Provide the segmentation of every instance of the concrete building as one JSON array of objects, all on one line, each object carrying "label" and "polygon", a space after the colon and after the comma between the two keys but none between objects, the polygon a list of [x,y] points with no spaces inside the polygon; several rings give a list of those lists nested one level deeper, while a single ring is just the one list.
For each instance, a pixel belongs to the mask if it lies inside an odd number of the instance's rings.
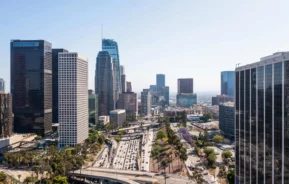
[{"label": "concrete building", "polygon": [[183,79],[178,79],[178,94],[183,93],[194,93],[193,90],[193,78],[181,78]]},{"label": "concrete building", "polygon": [[126,75],[124,74],[122,74],[121,77],[122,91],[122,93],[126,92]]},{"label": "concrete building", "polygon": [[151,95],[149,89],[143,89],[143,91],[141,93],[141,116],[150,116],[151,114],[150,115],[151,107]]},{"label": "concrete building", "polygon": [[122,93],[119,95],[119,99],[117,104],[117,108],[120,109],[125,109],[127,115],[134,116],[135,120],[138,114],[138,97],[136,93],[130,92],[124,92],[126,93]]},{"label": "concrete building", "polygon": [[99,116],[98,123],[99,126],[103,126],[107,125],[110,121],[110,116]]},{"label": "concrete building", "polygon": [[88,91],[88,95],[95,94],[94,90],[89,89]]},{"label": "concrete building", "polygon": [[93,93],[88,95],[89,97],[88,101],[89,113],[89,125],[90,127],[95,126],[98,124],[98,95]]},{"label": "concrete building", "polygon": [[117,110],[110,111],[110,122],[113,126],[114,128],[121,127],[122,125],[126,120],[126,111],[123,109],[115,109]]},{"label": "concrete building", "polygon": [[212,97],[212,106],[217,105],[218,105],[228,102],[234,102],[234,98],[226,95],[217,95],[216,97]]},{"label": "concrete building", "polygon": [[115,109],[116,102],[115,98],[114,81],[114,76],[113,72],[112,59],[110,55],[107,51],[100,51],[96,59],[95,83],[95,93],[99,95],[99,101],[98,105],[99,113],[97,113],[101,116],[105,115],[109,115],[110,111]]},{"label": "concrete building", "polygon": [[272,55],[261,58],[259,62],[250,64],[236,68],[235,73],[235,151],[236,155],[235,170],[235,183],[289,183],[289,149],[288,145],[289,135],[289,95],[288,91],[289,87],[289,52],[277,52]]},{"label": "concrete building", "polygon": [[17,133],[35,133],[39,135],[46,135],[52,133],[52,55],[51,43],[43,40],[12,40],[10,43],[10,48],[11,70],[10,74],[11,78],[11,92],[13,101],[12,107],[14,115],[14,131]]},{"label": "concrete building", "polygon": [[122,64],[120,67],[120,75],[124,75],[125,73],[125,68]]},{"label": "concrete building", "polygon": [[0,78],[0,94],[3,93],[5,93],[5,83],[4,79]]},{"label": "concrete building", "polygon": [[59,115],[58,116],[59,109],[58,104],[59,100],[58,95],[58,71],[59,67],[58,60],[58,54],[61,53],[67,53],[68,51],[64,49],[60,48],[62,49],[52,49],[52,108],[52,122],[54,123],[58,123]]},{"label": "concrete building", "polygon": [[165,87],[165,75],[163,74],[157,74],[156,77],[156,85],[159,87]]},{"label": "concrete building", "polygon": [[193,106],[193,105],[197,104],[197,94],[189,94],[191,93],[185,94],[186,93],[182,94],[177,94],[177,106],[180,107],[188,108]]},{"label": "concrete building", "polygon": [[226,102],[228,103],[224,103],[220,105],[219,106],[219,127],[224,133],[225,137],[227,137],[233,140],[234,138],[234,130],[235,132],[234,121],[235,117],[234,110],[234,102]]},{"label": "concrete building", "polygon": [[60,128],[59,133],[59,146],[62,147],[68,146],[72,147],[84,141],[88,136],[88,91],[88,63],[86,58],[82,57],[77,53],[71,53],[59,53],[59,124]]},{"label": "concrete building", "polygon": [[132,92],[132,87],[131,82],[126,82],[127,92]]},{"label": "concrete building", "polygon": [[12,98],[11,94],[6,94],[2,93],[1,95],[0,93],[0,137],[2,138],[9,137],[12,135],[13,131],[13,122],[12,105]]},{"label": "concrete building", "polygon": [[235,78],[235,71],[225,71],[221,72],[221,95],[227,95],[231,97],[234,97]]}]

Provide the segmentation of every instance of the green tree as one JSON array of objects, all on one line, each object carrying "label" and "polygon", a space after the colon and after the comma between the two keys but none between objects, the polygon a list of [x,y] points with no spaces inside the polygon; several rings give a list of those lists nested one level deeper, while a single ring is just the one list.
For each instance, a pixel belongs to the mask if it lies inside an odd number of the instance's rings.
[{"label": "green tree", "polygon": [[231,158],[232,156],[232,152],[229,150],[225,150],[224,152],[223,150],[222,157],[225,158]]},{"label": "green tree", "polygon": [[118,136],[114,139],[118,142],[123,138],[120,136]]},{"label": "green tree", "polygon": [[204,152],[208,158],[209,154],[214,153],[214,149],[212,148],[206,148],[205,147]]},{"label": "green tree", "polygon": [[201,184],[205,183],[205,179],[204,181],[203,176],[200,170],[199,169],[195,169],[193,173],[191,174],[193,175],[188,175],[189,180],[195,181],[197,184]]},{"label": "green tree", "polygon": [[219,166],[219,171],[218,176],[221,178],[225,178],[227,174],[226,171],[226,167],[225,166],[221,166],[220,168]]},{"label": "green tree", "polygon": [[35,137],[35,140],[41,140],[42,138],[43,137],[39,135]]},{"label": "green tree", "polygon": [[2,172],[0,172],[0,181],[3,182],[5,181],[7,177],[6,174],[5,174]]},{"label": "green tree", "polygon": [[36,177],[30,176],[28,178],[27,176],[24,180],[24,183],[28,184],[32,184],[36,183],[37,179]]},{"label": "green tree", "polygon": [[167,137],[166,132],[163,130],[159,130],[157,133],[157,139],[161,139]]},{"label": "green tree", "polygon": [[58,175],[59,176],[54,177],[53,180],[53,184],[68,184],[67,177]]},{"label": "green tree", "polygon": [[208,163],[210,166],[215,167],[217,157],[216,157],[215,153],[210,153],[207,157]]},{"label": "green tree", "polygon": [[223,142],[224,138],[224,137],[220,135],[216,135],[213,137],[213,141],[216,143],[220,143]]},{"label": "green tree", "polygon": [[209,134],[207,128],[206,128],[204,132],[204,141],[207,142],[209,141]]},{"label": "green tree", "polygon": [[227,179],[229,183],[230,184],[234,184],[234,170],[232,169],[233,170],[229,170],[227,174]]}]

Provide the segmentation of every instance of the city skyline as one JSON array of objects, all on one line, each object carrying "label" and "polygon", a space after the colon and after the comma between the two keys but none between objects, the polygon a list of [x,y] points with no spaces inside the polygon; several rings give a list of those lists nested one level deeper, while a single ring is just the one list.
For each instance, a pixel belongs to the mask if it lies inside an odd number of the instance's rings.
[{"label": "city skyline", "polygon": [[[103,37],[113,39],[119,43],[121,64],[126,67],[127,80],[132,82],[135,91],[140,92],[155,81],[155,74],[163,72],[166,76],[166,80],[171,92],[177,92],[176,79],[180,77],[189,77],[195,79],[195,91],[220,91],[220,85],[219,72],[226,70],[234,70],[237,63],[245,64],[258,61],[259,56],[283,50],[287,50],[289,38],[283,37],[289,30],[289,26],[280,22],[280,17],[286,17],[288,13],[285,8],[288,2],[284,1],[283,5],[278,11],[268,14],[277,3],[272,2],[262,3],[247,1],[240,3],[223,1],[215,2],[200,2],[187,1],[182,3],[165,1],[132,3],[128,1],[114,2],[97,2],[89,1],[81,2],[72,2],[68,4],[64,2],[57,2],[57,9],[53,3],[48,4],[43,2],[32,3],[28,5],[24,2],[2,2],[0,9],[0,19],[4,26],[0,31],[1,38],[0,49],[2,60],[0,71],[1,77],[7,82],[6,91],[10,92],[9,55],[9,43],[11,39],[43,39],[53,43],[53,48],[65,48],[71,51],[78,51],[89,58],[89,88],[94,89],[94,63],[96,55],[101,49],[101,27],[103,23]],[[75,21],[81,22],[82,26],[75,31],[68,31]],[[82,17],[73,15],[74,10],[85,9],[85,13]],[[30,25],[37,25],[38,29],[31,29]],[[34,19],[34,13],[38,13],[38,19]],[[110,9],[111,13],[107,16],[106,9]],[[174,71],[181,66],[182,71]],[[63,19],[55,21],[57,16]],[[18,17],[21,17],[27,21],[21,21]],[[50,9],[55,9],[51,15]],[[65,26],[61,26],[65,19]],[[246,31],[249,26],[251,31]],[[145,71],[145,75],[139,74]],[[237,25],[236,20],[240,20]],[[263,30],[261,35],[259,30]],[[207,67],[213,65],[215,67]]]}]

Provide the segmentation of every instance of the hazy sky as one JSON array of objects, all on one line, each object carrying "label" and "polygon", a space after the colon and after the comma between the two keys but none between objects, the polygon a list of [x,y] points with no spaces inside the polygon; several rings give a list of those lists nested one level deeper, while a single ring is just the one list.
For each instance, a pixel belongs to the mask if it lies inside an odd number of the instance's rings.
[{"label": "hazy sky", "polygon": [[177,92],[177,78],[193,77],[195,91],[220,91],[220,72],[226,70],[234,70],[236,63],[245,64],[258,61],[260,57],[266,56],[278,51],[284,51],[289,50],[289,1],[244,0],[240,1],[220,0],[107,0],[33,0],[17,1],[1,0],[0,5],[0,78],[4,78],[10,92],[10,50],[9,45],[11,39],[43,39],[51,42],[54,48],[63,48],[81,53],[89,58],[89,88],[94,89],[94,81],[95,59],[101,48],[101,24],[104,25],[104,38],[110,38],[118,41],[120,54],[120,63],[125,66],[125,70],[128,80],[132,82],[133,91],[139,92],[144,88],[148,88],[150,84],[155,84],[155,73],[164,73],[166,77],[166,83],[172,92]]}]

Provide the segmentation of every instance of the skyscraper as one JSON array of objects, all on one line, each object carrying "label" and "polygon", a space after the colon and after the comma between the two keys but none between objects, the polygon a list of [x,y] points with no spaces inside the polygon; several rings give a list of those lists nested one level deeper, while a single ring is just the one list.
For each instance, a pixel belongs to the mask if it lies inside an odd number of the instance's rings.
[{"label": "skyscraper", "polygon": [[135,117],[133,118],[135,119],[137,117],[138,113],[138,98],[136,93],[130,92],[124,92],[119,95],[119,99],[117,104],[117,108],[120,109],[125,109],[127,115]]},{"label": "skyscraper", "polygon": [[5,93],[5,83],[4,79],[0,78],[0,94],[3,93]]},{"label": "skyscraper", "polygon": [[52,93],[52,108],[53,111],[52,116],[53,114],[52,121],[54,123],[58,123],[58,109],[59,111],[58,104],[58,54],[61,53],[67,53],[68,51],[64,49],[52,49]]},{"label": "skyscraper", "polygon": [[13,132],[13,123],[12,106],[12,99],[10,94],[6,94],[2,93],[2,95],[0,92],[0,137],[2,138],[11,136]]},{"label": "skyscraper", "polygon": [[122,91],[122,92],[126,92],[126,75],[124,74],[122,74],[121,77]]},{"label": "skyscraper", "polygon": [[193,93],[193,78],[181,78],[183,79],[178,79],[178,93]]},{"label": "skyscraper", "polygon": [[89,110],[89,124],[90,126],[94,126],[98,124],[98,94],[91,93],[87,96],[89,96],[88,102]]},{"label": "skyscraper", "polygon": [[131,82],[126,82],[127,92],[132,92],[132,87]]},{"label": "skyscraper", "polygon": [[72,147],[79,143],[83,142],[88,136],[88,96],[88,64],[87,60],[83,57],[82,57],[77,53],[72,52],[68,53],[59,53],[59,124],[60,128],[59,133],[59,147],[71,146]]},{"label": "skyscraper", "polygon": [[156,77],[156,85],[159,87],[165,87],[165,75],[163,74],[157,74]]},{"label": "skyscraper", "polygon": [[99,95],[99,103],[98,107],[99,111],[99,116],[108,115],[110,114],[110,111],[115,109],[115,105],[116,103],[114,95],[114,83],[112,65],[112,59],[110,55],[107,51],[100,51],[96,59],[95,83],[95,93]]},{"label": "skyscraper", "polygon": [[141,115],[144,116],[150,116],[151,104],[151,95],[149,89],[143,89],[143,91],[141,93]]},{"label": "skyscraper", "polygon": [[11,82],[12,104],[14,116],[14,130],[18,133],[36,133],[40,135],[49,134],[52,129],[52,56],[51,43],[43,40],[12,40],[10,44],[11,53],[10,57],[11,61]]},{"label": "skyscraper", "polygon": [[233,97],[234,97],[234,90],[235,82],[234,84],[235,80],[234,82],[235,76],[235,72],[233,71],[225,71],[221,72],[221,95],[227,95]]},{"label": "skyscraper", "polygon": [[272,55],[262,58],[259,62],[236,68],[235,79],[235,147],[236,158],[235,169],[236,183],[289,183],[289,148],[288,144],[289,138],[289,95],[288,91],[289,87],[289,52],[279,52]]},{"label": "skyscraper", "polygon": [[118,99],[118,94],[121,93],[121,81],[120,64],[119,53],[118,46],[117,42],[111,39],[102,39],[102,51],[107,51],[111,57],[113,62],[114,75],[115,79],[115,95]]},{"label": "skyscraper", "polygon": [[225,136],[231,139],[234,139],[234,131],[235,133],[234,124],[235,115],[234,112],[234,103],[232,102],[225,102],[227,103],[220,104],[219,107],[219,124],[220,130],[222,130],[223,131]]},{"label": "skyscraper", "polygon": [[165,88],[165,96],[164,94],[165,98],[165,104],[168,105],[169,105],[169,87],[167,86],[165,86],[164,90]]},{"label": "skyscraper", "polygon": [[124,75],[125,73],[125,68],[122,64],[120,67],[120,75]]}]

